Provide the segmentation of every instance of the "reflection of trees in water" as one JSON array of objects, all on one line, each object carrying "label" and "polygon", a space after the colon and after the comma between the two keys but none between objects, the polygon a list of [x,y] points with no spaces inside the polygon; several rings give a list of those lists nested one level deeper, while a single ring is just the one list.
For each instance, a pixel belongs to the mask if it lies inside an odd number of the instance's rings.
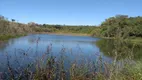
[{"label": "reflection of trees in water", "polygon": [[2,51],[8,46],[8,42],[0,42],[0,51]]},{"label": "reflection of trees in water", "polygon": [[18,39],[10,39],[8,42],[9,46],[10,45],[14,44],[17,40]]},{"label": "reflection of trees in water", "polygon": [[134,57],[134,59],[138,59],[142,57],[142,45],[137,45],[130,43],[122,41],[116,40],[107,40],[103,39],[98,41],[97,40],[96,44],[100,49],[100,51],[104,53],[104,55],[108,56],[113,57],[116,55],[115,52],[119,53],[118,54],[118,59],[120,59],[128,57],[133,55]]},{"label": "reflection of trees in water", "polygon": [[7,47],[10,45],[14,44],[14,43],[16,39],[11,39],[8,41],[4,41],[0,42],[0,51],[2,51]]},{"label": "reflection of trees in water", "polygon": [[34,44],[35,43],[37,39],[33,38],[28,38],[28,42],[32,44]]}]

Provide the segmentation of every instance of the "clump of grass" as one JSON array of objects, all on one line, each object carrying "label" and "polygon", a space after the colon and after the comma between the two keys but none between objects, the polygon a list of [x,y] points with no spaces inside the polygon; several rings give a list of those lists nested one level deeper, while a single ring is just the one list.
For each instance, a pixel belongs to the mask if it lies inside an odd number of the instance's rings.
[{"label": "clump of grass", "polygon": [[129,66],[131,65],[124,66],[126,67],[123,69],[126,69],[121,72],[122,74],[123,72],[123,77],[128,79],[131,80],[142,80],[142,64],[141,60],[139,61],[138,61],[133,65]]},{"label": "clump of grass", "polygon": [[7,40],[12,38],[16,38],[27,35],[25,34],[1,34],[0,36],[0,40],[5,41],[3,40]]}]

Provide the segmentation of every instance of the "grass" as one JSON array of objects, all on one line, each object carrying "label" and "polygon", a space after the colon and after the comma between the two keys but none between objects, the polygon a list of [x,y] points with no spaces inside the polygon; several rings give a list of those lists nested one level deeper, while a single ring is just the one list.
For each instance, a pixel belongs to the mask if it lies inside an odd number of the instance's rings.
[{"label": "grass", "polygon": [[0,37],[0,41],[3,41],[8,40],[12,38],[16,38],[27,35],[25,34],[4,34],[2,35],[1,33]]},{"label": "grass", "polygon": [[136,44],[142,44],[142,38],[140,37],[136,37],[127,39],[129,41]]},{"label": "grass", "polygon": [[59,35],[63,35],[76,36],[91,36],[89,34],[81,33],[71,33],[67,32],[69,33],[61,32],[35,32],[35,34],[52,34]]},{"label": "grass", "polygon": [[142,46],[142,38],[140,37],[130,37],[125,39],[121,39],[113,37],[100,37],[96,36],[99,38],[106,39],[108,39],[121,40],[129,42],[135,44],[141,44]]},{"label": "grass", "polygon": [[126,66],[127,72],[128,73],[130,74],[126,74],[125,72],[124,79],[126,77],[130,79],[128,80],[142,80],[142,60],[138,61],[137,62],[135,65],[130,66]]}]

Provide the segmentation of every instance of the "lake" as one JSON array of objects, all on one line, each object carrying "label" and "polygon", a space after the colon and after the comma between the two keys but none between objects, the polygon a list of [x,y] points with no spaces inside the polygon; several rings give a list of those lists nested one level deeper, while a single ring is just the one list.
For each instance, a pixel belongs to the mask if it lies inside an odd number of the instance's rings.
[{"label": "lake", "polygon": [[12,39],[6,42],[1,42],[0,45],[0,72],[7,71],[7,63],[10,63],[11,66],[17,68],[19,65],[23,67],[27,64],[35,62],[36,60],[45,56],[45,54],[48,54],[54,56],[58,60],[64,57],[61,55],[64,55],[65,64],[65,68],[67,68],[69,67],[71,62],[75,60],[78,61],[85,60],[86,62],[89,61],[95,61],[99,59],[101,55],[103,61],[111,62],[114,58],[115,55],[113,51],[116,51],[122,53],[123,56],[119,56],[118,61],[127,57],[131,51],[135,53],[134,55],[134,59],[136,60],[141,58],[142,56],[142,46],[140,45],[135,45],[123,42],[121,42],[113,40],[107,40],[94,37],[84,36],[72,36],[62,35],[44,34],[30,34],[30,35],[18,38]]}]

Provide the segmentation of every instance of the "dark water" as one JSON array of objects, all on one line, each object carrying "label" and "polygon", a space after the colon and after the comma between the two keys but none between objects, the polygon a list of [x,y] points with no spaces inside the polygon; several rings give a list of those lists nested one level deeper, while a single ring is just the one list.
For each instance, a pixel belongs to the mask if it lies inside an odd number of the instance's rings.
[{"label": "dark water", "polygon": [[[110,40],[106,40],[92,37],[82,36],[69,36],[57,35],[39,34],[30,35],[23,37],[15,39],[12,39],[7,42],[0,43],[0,71],[2,71],[6,70],[7,62],[7,60],[9,60],[11,65],[14,67],[18,66],[16,60],[18,60],[20,64],[20,66],[24,66],[25,64],[34,62],[38,57],[43,57],[46,52],[50,51],[51,55],[56,56],[57,58],[63,53],[66,57],[66,59],[71,60],[78,59],[95,60],[101,55],[104,61],[109,61],[113,60],[114,54],[113,55],[113,50],[115,50],[119,52],[124,52],[122,55],[124,56],[119,58],[119,59],[126,58],[129,53],[129,52],[133,48],[133,53],[134,52],[135,52],[135,56],[134,54],[135,59],[140,59],[142,56],[142,46],[136,45],[138,46],[133,47],[133,44],[123,43],[119,43],[118,41]],[[66,63],[68,63],[67,61]]]}]

